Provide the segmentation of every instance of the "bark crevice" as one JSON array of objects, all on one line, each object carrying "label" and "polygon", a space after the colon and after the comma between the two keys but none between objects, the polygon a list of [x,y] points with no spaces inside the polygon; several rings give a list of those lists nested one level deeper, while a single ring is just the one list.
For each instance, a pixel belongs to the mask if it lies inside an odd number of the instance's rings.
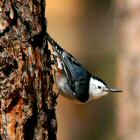
[{"label": "bark crevice", "polygon": [[46,33],[46,29],[47,25],[45,15],[45,0],[5,0],[0,2],[0,135],[1,139],[8,139],[12,140],[17,139],[21,140],[24,139],[35,139],[39,140],[48,139],[56,140],[56,129],[55,106],[55,102],[52,88],[53,84],[51,65],[50,51],[48,50]]}]

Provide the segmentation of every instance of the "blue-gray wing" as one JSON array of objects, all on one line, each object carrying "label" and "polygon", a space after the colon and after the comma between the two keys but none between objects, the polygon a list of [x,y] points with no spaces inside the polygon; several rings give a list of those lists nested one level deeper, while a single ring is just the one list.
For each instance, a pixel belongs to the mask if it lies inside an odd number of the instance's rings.
[{"label": "blue-gray wing", "polygon": [[62,57],[63,63],[64,71],[68,79],[69,83],[70,86],[74,93],[75,91],[76,95],[81,102],[84,102],[88,100],[89,96],[88,92],[89,86],[89,81],[91,76],[89,72],[72,56],[68,53],[64,51],[62,55],[63,59]]}]

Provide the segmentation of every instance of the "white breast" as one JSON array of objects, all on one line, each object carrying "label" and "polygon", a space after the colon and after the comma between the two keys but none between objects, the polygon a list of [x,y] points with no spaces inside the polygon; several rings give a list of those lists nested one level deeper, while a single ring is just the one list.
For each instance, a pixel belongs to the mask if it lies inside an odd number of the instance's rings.
[{"label": "white breast", "polygon": [[69,85],[68,86],[68,82],[67,79],[63,76],[61,76],[60,81],[59,79],[58,85],[61,91],[61,94],[69,99],[74,100],[75,100],[75,98],[74,94],[71,89]]}]

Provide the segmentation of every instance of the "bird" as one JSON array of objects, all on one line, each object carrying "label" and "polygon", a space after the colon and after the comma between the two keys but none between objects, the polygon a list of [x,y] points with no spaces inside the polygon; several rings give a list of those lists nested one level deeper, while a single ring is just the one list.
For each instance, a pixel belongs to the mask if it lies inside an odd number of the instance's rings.
[{"label": "bird", "polygon": [[105,83],[102,79],[94,75],[93,75],[85,68],[80,63],[77,59],[64,49],[48,34],[50,33],[46,33],[47,35],[47,39],[51,46],[54,52],[55,59],[57,67],[57,71],[58,71],[56,78],[56,83],[61,95],[75,102],[80,103],[86,103],[88,102],[104,96],[110,93],[115,93],[122,92],[122,90],[117,90],[119,89],[112,88]]}]

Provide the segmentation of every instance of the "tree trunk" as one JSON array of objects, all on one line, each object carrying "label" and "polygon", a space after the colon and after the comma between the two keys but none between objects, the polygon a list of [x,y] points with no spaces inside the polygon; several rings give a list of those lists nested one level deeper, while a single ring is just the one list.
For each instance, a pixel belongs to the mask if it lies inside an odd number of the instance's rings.
[{"label": "tree trunk", "polygon": [[47,47],[46,34],[45,4],[45,0],[2,0],[0,3],[0,103],[1,101],[0,108],[0,125],[1,139],[6,140],[23,140],[21,139],[30,140],[34,139],[41,140],[56,140],[56,122],[54,105],[55,101],[54,101],[52,88],[53,82],[53,78],[51,73],[50,52]]},{"label": "tree trunk", "polygon": [[121,96],[118,100],[118,130],[119,140],[139,140],[140,136],[140,124],[139,126],[140,118],[140,91],[139,93],[140,85],[140,33],[140,1],[129,0],[129,1],[116,0],[117,25],[118,38],[118,42],[117,46],[120,49],[118,59],[118,69],[119,67],[118,74],[118,84],[123,87],[124,91],[124,94],[120,95]]}]

